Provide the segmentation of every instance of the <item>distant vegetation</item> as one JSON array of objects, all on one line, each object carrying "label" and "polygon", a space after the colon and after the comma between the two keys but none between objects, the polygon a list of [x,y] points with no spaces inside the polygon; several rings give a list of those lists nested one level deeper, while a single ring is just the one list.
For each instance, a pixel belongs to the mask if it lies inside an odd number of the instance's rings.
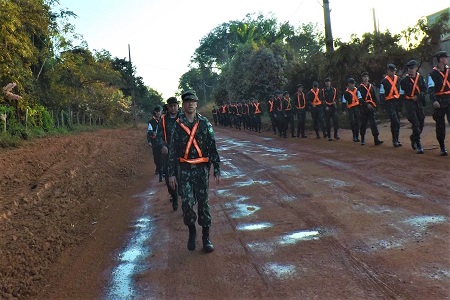
[{"label": "distant vegetation", "polygon": [[[47,134],[55,130],[63,131],[92,125],[114,125],[128,123],[133,119],[131,104],[133,94],[136,104],[137,117],[147,116],[156,104],[162,104],[162,95],[155,90],[144,85],[143,78],[136,76],[135,67],[125,58],[112,57],[108,50],[94,51],[89,49],[70,21],[77,16],[74,12],[66,10],[56,10],[57,0],[0,0],[0,26],[2,33],[0,40],[0,124],[0,146],[15,145],[18,140]],[[197,91],[201,103],[226,101],[254,97],[264,100],[277,89],[293,91],[298,83],[303,83],[307,88],[314,81],[321,81],[326,77],[332,77],[335,87],[342,87],[349,76],[357,78],[362,71],[369,71],[372,79],[378,80],[383,76],[387,62],[402,67],[409,58],[429,63],[438,46],[441,34],[448,32],[448,14],[443,14],[433,26],[428,26],[425,19],[419,20],[416,26],[406,29],[402,34],[394,35],[389,32],[379,33],[366,33],[361,37],[353,36],[350,42],[334,41],[335,52],[325,53],[323,33],[314,25],[307,23],[295,28],[287,22],[280,24],[274,16],[248,15],[242,20],[226,22],[211,30],[201,41],[192,58],[190,70],[180,77],[179,91],[190,89]]]}]

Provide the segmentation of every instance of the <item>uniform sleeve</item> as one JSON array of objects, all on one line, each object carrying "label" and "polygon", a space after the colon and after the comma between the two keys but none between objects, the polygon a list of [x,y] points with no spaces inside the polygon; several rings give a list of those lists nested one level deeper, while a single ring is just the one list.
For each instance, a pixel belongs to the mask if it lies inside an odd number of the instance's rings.
[{"label": "uniform sleeve", "polygon": [[169,177],[174,176],[176,176],[177,165],[178,163],[177,151],[177,147],[178,143],[177,142],[179,139],[179,132],[178,128],[179,128],[178,124],[175,124],[172,129],[171,132],[171,139],[170,143],[171,147],[169,147],[168,158],[167,172]]},{"label": "uniform sleeve", "polygon": [[220,167],[220,158],[218,153],[216,144],[214,131],[212,126],[210,122],[206,120],[207,124],[208,140],[209,156],[209,160],[212,165],[213,165],[214,169],[214,176],[220,176],[221,172]]}]

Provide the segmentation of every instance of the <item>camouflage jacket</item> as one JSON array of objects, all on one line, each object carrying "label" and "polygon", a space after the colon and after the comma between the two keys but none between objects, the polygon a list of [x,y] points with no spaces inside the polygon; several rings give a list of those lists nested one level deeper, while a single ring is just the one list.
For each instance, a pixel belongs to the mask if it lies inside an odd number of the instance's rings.
[{"label": "camouflage jacket", "polygon": [[[212,125],[206,118],[197,113],[196,114],[192,123],[187,120],[185,114],[181,113],[177,121],[177,125],[173,127],[171,134],[171,140],[169,150],[168,172],[168,176],[176,176],[176,167],[180,162],[180,158],[184,157],[186,149],[190,136],[181,126],[178,122],[184,125],[191,130],[193,129],[195,124],[199,122],[197,130],[195,134],[195,138],[202,153],[203,157],[209,158],[208,166],[213,165],[214,169],[214,176],[220,176],[220,158],[217,149]],[[199,154],[193,144],[188,151],[188,159],[194,159],[199,158]]]}]

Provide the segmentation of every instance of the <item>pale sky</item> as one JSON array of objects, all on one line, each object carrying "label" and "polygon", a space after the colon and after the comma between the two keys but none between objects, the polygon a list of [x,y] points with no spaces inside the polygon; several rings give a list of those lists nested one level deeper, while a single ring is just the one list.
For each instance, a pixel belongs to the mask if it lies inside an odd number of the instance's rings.
[{"label": "pale sky", "polygon": [[[324,29],[322,0],[280,0],[276,1],[258,0],[229,0],[225,1],[203,0],[180,1],[180,0],[59,0],[60,6],[74,12],[79,17],[71,22],[76,26],[76,32],[82,35],[88,44],[90,50],[107,50],[115,57],[128,59],[128,43],[131,49],[131,59],[136,69],[137,76],[141,76],[146,85],[162,93],[164,100],[173,95],[177,91],[179,79],[189,68],[190,59],[202,38],[218,25],[233,20],[243,20],[247,13],[273,13],[279,22],[288,21],[295,27],[310,22],[317,24],[320,31]],[[448,2],[439,0],[330,0],[332,31],[333,37],[347,41],[353,32],[359,36],[366,32],[372,32],[374,28],[371,8],[374,8],[381,32],[388,29],[393,33],[397,33],[415,24],[420,17],[429,15],[448,7]]]}]

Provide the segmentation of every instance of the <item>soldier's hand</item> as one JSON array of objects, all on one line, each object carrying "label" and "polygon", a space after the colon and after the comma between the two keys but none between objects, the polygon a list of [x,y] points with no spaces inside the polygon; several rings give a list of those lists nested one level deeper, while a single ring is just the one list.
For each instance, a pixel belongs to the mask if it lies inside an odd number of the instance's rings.
[{"label": "soldier's hand", "polygon": [[177,181],[175,176],[171,176],[170,178],[169,176],[169,186],[170,186],[172,190],[176,190]]},{"label": "soldier's hand", "polygon": [[168,150],[167,146],[164,145],[161,149],[161,153],[164,155],[167,155],[168,154]]},{"label": "soldier's hand", "polygon": [[440,108],[440,103],[438,101],[434,101],[433,103],[433,107],[436,108]]}]

